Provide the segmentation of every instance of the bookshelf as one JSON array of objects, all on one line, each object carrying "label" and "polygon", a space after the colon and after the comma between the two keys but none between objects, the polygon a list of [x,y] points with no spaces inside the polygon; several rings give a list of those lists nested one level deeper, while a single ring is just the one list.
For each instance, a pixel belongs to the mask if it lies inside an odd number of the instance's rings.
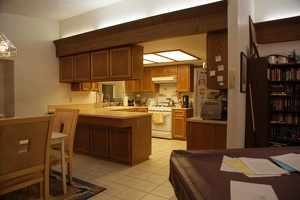
[{"label": "bookshelf", "polygon": [[[300,145],[300,67],[300,63],[276,64],[269,64],[266,57],[260,58],[249,58],[247,62],[248,63],[247,74],[246,109],[245,136],[245,148],[254,147],[283,146],[296,146]],[[251,85],[253,108],[254,117],[252,115],[249,88],[249,83]],[[253,130],[253,119],[255,123],[255,130]]]},{"label": "bookshelf", "polygon": [[270,93],[270,101],[271,105],[270,114],[270,140],[271,144],[282,145],[300,145],[300,79],[300,63],[295,64],[289,63],[291,64],[270,64],[269,67]]}]

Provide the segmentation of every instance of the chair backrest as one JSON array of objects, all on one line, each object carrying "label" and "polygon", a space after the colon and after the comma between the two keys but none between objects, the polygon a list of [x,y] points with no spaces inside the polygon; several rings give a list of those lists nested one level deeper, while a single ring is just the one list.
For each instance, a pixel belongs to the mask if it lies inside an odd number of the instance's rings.
[{"label": "chair backrest", "polygon": [[65,140],[64,145],[65,143],[65,150],[70,153],[74,152],[73,151],[73,145],[76,127],[79,113],[79,109],[70,109],[60,108],[56,108],[54,114],[53,132],[57,132],[66,134],[67,135],[64,140]]},{"label": "chair backrest", "polygon": [[49,116],[39,116],[35,117],[30,117],[12,118],[0,120],[0,180],[1,182],[6,180],[37,171],[49,173],[49,161],[51,140],[53,120],[53,117]]}]

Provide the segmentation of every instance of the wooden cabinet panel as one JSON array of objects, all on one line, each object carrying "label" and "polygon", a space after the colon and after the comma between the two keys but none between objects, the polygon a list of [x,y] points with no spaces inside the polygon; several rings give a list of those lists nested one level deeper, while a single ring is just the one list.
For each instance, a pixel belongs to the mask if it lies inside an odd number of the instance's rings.
[{"label": "wooden cabinet panel", "polygon": [[125,81],[125,91],[128,92],[140,92],[141,90],[140,85],[141,87],[141,81],[139,80],[132,80],[128,81]]},{"label": "wooden cabinet panel", "polygon": [[157,92],[158,90],[158,85],[153,83],[152,78],[152,68],[145,68],[143,71],[143,79],[141,81],[141,92]]},{"label": "wooden cabinet panel", "polygon": [[74,140],[74,152],[89,153],[90,153],[90,149],[89,126],[90,125],[86,124],[77,123],[77,125]]},{"label": "wooden cabinet panel", "polygon": [[227,131],[227,125],[225,124],[210,123],[194,122],[189,122],[188,120],[187,125],[187,150],[195,150],[216,149],[226,149]]},{"label": "wooden cabinet panel", "polygon": [[138,107],[137,112],[146,112],[147,114],[148,110],[147,108],[139,108]]},{"label": "wooden cabinet panel", "polygon": [[186,119],[192,117],[193,115],[193,110],[191,109],[187,110],[179,109],[173,109],[172,112],[172,137],[176,139],[180,139],[185,140],[186,138]]},{"label": "wooden cabinet panel", "polygon": [[94,155],[108,158],[109,156],[109,145],[108,147],[109,141],[109,134],[108,127],[106,126],[104,126],[90,125],[90,138],[91,150],[91,154]]},{"label": "wooden cabinet panel", "polygon": [[73,80],[73,56],[68,56],[70,57],[64,57],[60,58],[60,69],[59,71],[60,75],[60,79],[59,77],[60,82],[72,82]]},{"label": "wooden cabinet panel", "polygon": [[74,81],[89,81],[91,77],[90,74],[90,55],[88,52],[87,54],[83,54],[74,56]]},{"label": "wooden cabinet panel", "polygon": [[129,47],[124,47],[122,48],[111,49],[110,52],[110,78],[113,78],[118,79],[131,77],[131,48]]},{"label": "wooden cabinet panel", "polygon": [[91,79],[94,80],[102,80],[109,79],[109,50],[105,50],[103,51],[95,52],[91,53]]},{"label": "wooden cabinet panel", "polygon": [[177,66],[165,66],[163,67],[154,67],[153,70],[153,76],[164,76],[177,75]]},{"label": "wooden cabinet panel", "polygon": [[109,129],[109,133],[110,157],[112,159],[114,159],[127,162],[131,162],[131,154],[132,156],[131,149],[131,128],[120,128],[110,127]]},{"label": "wooden cabinet panel", "polygon": [[194,67],[191,65],[181,65],[183,66],[178,66],[178,74],[177,87],[177,91],[180,92],[193,92],[194,90]]},{"label": "wooden cabinet panel", "polygon": [[[207,76],[207,88],[210,89],[227,89],[228,87],[228,47],[227,30],[223,30],[225,31],[216,32],[212,32],[207,34],[207,72],[209,75],[211,71],[215,71],[215,76]],[[218,76],[222,76],[223,77],[223,81],[219,81],[217,80]],[[220,71],[219,69],[218,71],[218,66],[222,66],[221,65],[223,66],[224,70]]]}]

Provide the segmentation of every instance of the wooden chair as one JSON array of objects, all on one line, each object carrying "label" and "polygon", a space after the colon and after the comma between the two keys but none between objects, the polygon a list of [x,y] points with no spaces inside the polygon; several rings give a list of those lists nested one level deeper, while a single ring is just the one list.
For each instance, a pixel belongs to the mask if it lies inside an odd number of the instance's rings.
[{"label": "wooden chair", "polygon": [[[68,173],[68,180],[71,185],[73,184],[72,177],[72,165],[73,145],[74,139],[77,122],[78,119],[79,109],[72,109],[56,108],[54,114],[53,132],[58,132],[63,133],[67,135],[65,138],[64,142],[65,146],[65,162],[67,163]],[[50,154],[50,175],[51,173],[51,169],[53,166],[61,164],[60,146],[61,145],[57,144],[56,145],[52,145],[52,148]]]},{"label": "wooden chair", "polygon": [[39,183],[39,195],[43,197],[45,200],[49,199],[49,160],[51,141],[53,117],[49,116],[40,116],[36,117],[29,117],[13,118],[0,120],[0,196],[11,192],[34,184]]}]

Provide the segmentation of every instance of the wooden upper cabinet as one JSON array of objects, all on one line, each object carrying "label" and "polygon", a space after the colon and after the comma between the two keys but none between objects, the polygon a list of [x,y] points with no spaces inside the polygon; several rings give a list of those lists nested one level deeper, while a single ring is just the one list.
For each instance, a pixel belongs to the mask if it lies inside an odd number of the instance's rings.
[{"label": "wooden upper cabinet", "polygon": [[[212,32],[207,34],[207,75],[208,73],[207,80],[207,88],[210,89],[227,89],[228,87],[228,47],[227,30],[223,30],[225,31]],[[210,75],[213,74],[215,75]]]},{"label": "wooden upper cabinet", "polygon": [[110,51],[110,79],[114,80],[135,79],[142,79],[143,73],[143,48],[142,46],[134,45],[130,45],[132,46],[112,49]]},{"label": "wooden upper cabinet", "polygon": [[165,67],[154,67],[153,70],[153,76],[156,76],[160,77],[164,76],[177,75],[177,66],[167,66]]},{"label": "wooden upper cabinet", "polygon": [[194,69],[193,65],[181,65],[183,66],[178,66],[177,71],[178,69],[177,86],[177,91],[180,92],[193,92],[194,90]]},{"label": "wooden upper cabinet", "polygon": [[128,92],[140,92],[141,90],[141,80],[128,80],[130,81],[125,81],[125,91]]},{"label": "wooden upper cabinet", "polygon": [[60,58],[60,69],[59,71],[60,75],[60,79],[59,77],[60,82],[72,82],[73,80],[73,56],[68,56],[70,57],[64,57]]},{"label": "wooden upper cabinet", "polygon": [[90,80],[91,76],[90,69],[90,54],[88,53],[84,54],[82,54],[74,56],[74,68],[73,80],[77,82],[80,81],[86,81]]},{"label": "wooden upper cabinet", "polygon": [[104,51],[100,51],[91,53],[91,79],[94,80],[109,79],[109,50],[102,50]]},{"label": "wooden upper cabinet", "polygon": [[141,92],[158,92],[158,85],[153,83],[152,78],[152,68],[144,68],[143,73],[143,79],[141,81]]}]

